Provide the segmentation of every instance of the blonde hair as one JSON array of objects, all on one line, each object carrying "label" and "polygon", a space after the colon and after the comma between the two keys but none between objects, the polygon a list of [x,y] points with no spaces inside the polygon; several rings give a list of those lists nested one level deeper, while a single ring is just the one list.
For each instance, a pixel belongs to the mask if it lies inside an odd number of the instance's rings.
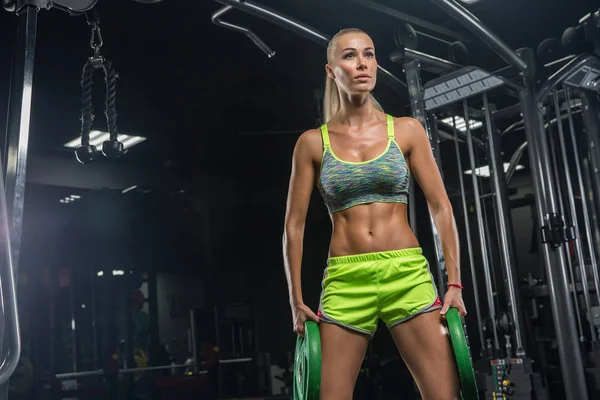
[{"label": "blonde hair", "polygon": [[[341,105],[340,95],[338,87],[334,79],[330,78],[326,72],[325,81],[325,87],[323,101],[323,115],[324,119],[323,123],[326,123],[334,117],[340,109]],[[328,45],[327,50],[327,62],[329,63],[333,61],[334,57],[334,50],[337,39],[343,35],[350,33],[362,33],[366,35],[366,33],[360,29],[356,28],[348,28],[340,31],[335,35],[333,36]],[[369,95],[372,105],[379,111],[384,112],[383,108],[373,95],[371,92]]]}]

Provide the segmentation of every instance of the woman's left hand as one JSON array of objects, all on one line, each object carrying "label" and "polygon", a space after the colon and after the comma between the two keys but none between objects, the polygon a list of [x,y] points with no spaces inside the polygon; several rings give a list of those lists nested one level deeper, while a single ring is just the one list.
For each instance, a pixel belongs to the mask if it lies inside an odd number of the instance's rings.
[{"label": "woman's left hand", "polygon": [[467,312],[463,301],[461,289],[450,287],[447,292],[445,296],[442,309],[440,313],[444,319],[446,313],[451,307],[456,308],[461,318],[467,315]]}]

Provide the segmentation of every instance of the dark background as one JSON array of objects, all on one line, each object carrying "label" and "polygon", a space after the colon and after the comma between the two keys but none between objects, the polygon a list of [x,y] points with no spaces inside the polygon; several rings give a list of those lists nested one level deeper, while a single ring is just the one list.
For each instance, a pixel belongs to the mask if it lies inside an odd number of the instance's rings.
[{"label": "dark background", "polygon": [[[47,300],[32,289],[64,266],[72,270],[132,269],[159,272],[159,302],[175,292],[185,304],[196,307],[214,303],[243,302],[251,305],[260,330],[259,347],[276,355],[293,349],[294,340],[281,252],[281,240],[292,149],[299,134],[320,124],[320,104],[324,80],[325,48],[281,28],[234,9],[222,19],[253,29],[277,54],[269,60],[246,36],[212,25],[210,17],[221,5],[211,1],[166,1],[150,5],[124,0],[101,0],[96,8],[100,15],[104,45],[101,51],[118,70],[117,99],[119,132],[143,136],[148,140],[131,148],[125,157],[117,161],[102,160],[83,166],[63,144],[80,134],[80,69],[91,54],[89,29],[83,16],[71,16],[56,10],[40,10],[34,81],[28,175],[20,278],[28,276],[32,303],[39,304]],[[547,37],[559,38],[566,27],[574,25],[591,7],[592,1],[484,0],[468,8],[512,48],[535,47]],[[404,81],[402,67],[389,61],[389,54],[394,48],[393,33],[400,21],[345,0],[261,0],[264,4],[303,22],[330,36],[345,27],[359,27],[370,33],[376,45],[380,64]],[[311,307],[317,307],[321,273],[326,261],[331,222],[319,196],[315,192],[308,216],[303,269],[305,298]],[[502,60],[429,1],[377,1],[466,35],[472,64],[492,71],[506,66]],[[5,120],[17,17],[1,10],[0,25],[0,120]],[[529,207],[512,210],[520,276],[539,269],[538,256],[530,251],[533,229]],[[408,94],[394,91],[380,82],[375,93],[388,113],[407,115]],[[456,160],[452,143],[441,143],[443,169],[449,193],[454,194],[457,188]],[[161,313],[161,340],[182,340],[184,325]],[[526,166],[511,183],[516,199],[532,191],[526,155],[522,163]],[[97,78],[94,102],[96,117],[94,128],[104,130],[102,82]],[[419,50],[447,59],[447,46],[421,37]],[[504,162],[525,138],[522,130],[503,138]],[[421,243],[429,256],[432,250],[427,219],[421,218]],[[58,200],[75,193],[83,197],[70,205]],[[460,230],[464,222],[459,202],[453,197]],[[500,106],[515,104],[518,100],[502,98]],[[424,218],[426,207],[422,198],[417,206]],[[463,247],[463,271],[470,267]],[[467,169],[466,151],[463,147],[462,168]],[[488,164],[482,154],[478,154],[480,165]],[[465,296],[470,305],[473,297],[467,289]],[[124,194],[122,190],[134,185],[138,188]],[[474,311],[468,319],[475,330]],[[500,127],[508,126],[513,120],[500,121]],[[423,73],[424,83],[435,76]],[[470,273],[464,272],[467,286]]]}]

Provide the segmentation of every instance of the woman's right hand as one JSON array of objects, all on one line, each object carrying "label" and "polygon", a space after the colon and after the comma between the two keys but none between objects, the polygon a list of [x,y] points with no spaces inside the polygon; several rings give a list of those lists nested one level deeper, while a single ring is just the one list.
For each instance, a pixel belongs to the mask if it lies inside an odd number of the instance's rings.
[{"label": "woman's right hand", "polygon": [[305,325],[305,321],[310,320],[319,323],[319,318],[309,307],[304,304],[298,304],[292,307],[293,321],[293,329],[295,333],[302,336],[304,335]]}]

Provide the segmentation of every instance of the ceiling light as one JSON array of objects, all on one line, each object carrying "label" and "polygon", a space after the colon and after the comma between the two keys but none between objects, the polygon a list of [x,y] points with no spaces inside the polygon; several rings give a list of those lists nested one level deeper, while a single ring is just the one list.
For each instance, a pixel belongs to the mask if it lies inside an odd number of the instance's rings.
[{"label": "ceiling light", "polygon": [[[484,177],[490,177],[490,169],[489,165],[487,165],[475,169],[475,172],[477,176]],[[508,163],[504,163],[504,172],[507,172],[508,169],[510,164]],[[524,169],[524,165],[517,165],[516,170],[520,170]],[[471,173],[472,175],[472,170],[468,170],[463,173],[470,175]]]},{"label": "ceiling light", "polygon": [[82,196],[73,194],[69,196],[59,200],[60,203],[66,204],[74,202],[82,198],[80,197]]},{"label": "ceiling light", "polygon": [[100,277],[104,275],[104,272],[102,271],[98,271],[97,273],[97,277],[98,276]]},{"label": "ceiling light", "polygon": [[[457,129],[463,132],[466,132],[466,123],[463,117],[455,116],[457,117],[449,117],[443,119],[440,121],[448,125],[453,126]],[[483,122],[472,119],[469,119],[469,124],[471,129],[477,129],[483,127]],[[452,122],[454,118],[454,123]]]},{"label": "ceiling light", "polygon": [[122,270],[113,270],[112,273],[113,276],[120,276],[124,275],[124,271]]},{"label": "ceiling light", "polygon": [[133,185],[133,186],[127,188],[123,190],[122,189],[122,194],[124,194],[128,192],[136,189],[137,187],[137,185]]},{"label": "ceiling light", "polygon": [[[102,148],[102,144],[110,139],[110,134],[107,132],[95,130],[90,131],[90,145],[93,145],[100,149]],[[122,134],[118,134],[118,140],[123,143],[124,149],[127,149],[142,142],[147,139],[143,137]],[[81,145],[81,138],[80,136],[68,142],[64,146],[68,148],[78,149]]]}]

